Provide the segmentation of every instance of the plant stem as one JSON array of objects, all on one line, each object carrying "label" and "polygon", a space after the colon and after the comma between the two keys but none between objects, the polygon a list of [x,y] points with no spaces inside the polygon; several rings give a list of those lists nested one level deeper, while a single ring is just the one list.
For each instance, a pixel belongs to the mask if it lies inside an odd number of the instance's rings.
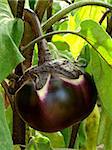
[{"label": "plant stem", "polygon": [[[33,33],[34,31],[35,37],[39,37],[42,36],[42,31],[41,27],[40,22],[35,12],[31,11],[27,9],[25,9],[24,12],[25,15],[26,13],[25,17],[27,21],[28,19],[31,26]],[[39,65],[43,64],[45,60],[45,53],[47,48],[47,44],[45,39],[44,39],[39,42],[38,43],[38,60],[39,58],[38,65]],[[23,51],[25,52],[24,49]],[[34,42],[33,44],[35,44]]]},{"label": "plant stem", "polygon": [[106,8],[110,8],[108,9],[112,10],[112,5],[110,5],[110,4],[99,1],[87,1],[83,2],[79,1],[79,2],[74,3],[63,9],[58,12],[53,16],[50,18],[44,23],[43,23],[42,27],[43,31],[45,31],[49,29],[54,23],[58,21],[65,15],[73,10],[81,7],[90,5],[101,6]]},{"label": "plant stem", "polygon": [[102,23],[106,17],[111,11],[109,10],[107,10],[103,15],[100,20],[99,23],[99,24],[103,24]]},{"label": "plant stem", "polygon": [[[16,108],[15,109],[15,104],[14,102],[13,115],[13,132],[12,137],[14,145],[15,144],[25,145],[25,124],[18,114]],[[18,18],[22,18],[23,14],[24,7],[25,1],[26,0],[18,0],[17,9],[16,17]],[[23,74],[23,72],[22,65],[20,64],[16,67],[15,72],[15,73],[19,76]],[[26,148],[21,147],[21,150],[23,150]],[[15,102],[15,96],[13,97],[14,99]]]},{"label": "plant stem", "polygon": [[[52,10],[53,0],[51,0],[50,3],[49,7],[47,9],[47,18],[48,20],[51,16],[52,18]],[[52,26],[45,32],[48,33],[53,31],[53,30]],[[50,36],[45,39],[49,42],[50,42],[52,38],[52,36]]]},{"label": "plant stem", "polygon": [[73,124],[72,129],[71,136],[68,148],[74,148],[74,147],[76,140],[78,131],[80,124],[81,123],[78,123],[74,125]]},{"label": "plant stem", "polygon": [[8,89],[9,88],[7,82],[6,81],[2,81],[2,83],[1,84],[5,91],[9,101],[11,105],[12,111],[14,108],[14,102],[12,96],[9,94]]},{"label": "plant stem", "polygon": [[22,18],[23,14],[24,7],[25,1],[26,0],[18,0],[17,9],[16,17],[18,18]]},{"label": "plant stem", "polygon": [[[77,32],[73,31],[68,31],[65,30],[61,31],[55,31],[47,33],[44,35],[40,36],[37,38],[36,38],[25,46],[21,48],[21,51],[24,51],[26,49],[30,46],[37,42],[37,43],[43,39],[48,37],[52,35],[59,34],[67,33],[66,34],[68,33],[73,34],[74,34],[81,37],[81,34],[80,36],[79,32],[75,31]],[[82,37],[82,38],[83,38],[84,37]]]},{"label": "plant stem", "polygon": [[37,15],[40,21],[41,22],[46,9],[47,9],[49,1],[50,0],[43,0],[45,1],[41,0],[38,0],[36,7],[35,12]]},{"label": "plant stem", "polygon": [[72,3],[67,0],[62,0],[64,1],[70,5]]},{"label": "plant stem", "polygon": [[107,17],[107,26],[106,31],[112,38],[112,10],[109,15]]},{"label": "plant stem", "polygon": [[30,46],[36,42],[38,43],[38,42],[47,37],[53,35],[57,34],[68,33],[76,35],[84,39],[87,43],[91,45],[93,49],[97,52],[108,65],[112,68],[112,66],[109,64],[108,63],[105,59],[100,53],[101,52],[97,51],[97,48],[93,45],[92,45],[88,39],[82,35],[81,36],[80,31],[75,31],[77,32],[72,31],[68,31],[64,30],[66,31],[62,30],[64,31],[56,31],[48,33],[42,36],[40,36],[32,41],[21,49],[22,51],[26,51],[24,50],[26,49]]},{"label": "plant stem", "polygon": [[[13,113],[13,133],[12,137],[13,139],[13,143],[16,144],[25,145],[25,124],[21,119],[18,114],[14,106]],[[23,150],[23,148],[20,149]]]}]

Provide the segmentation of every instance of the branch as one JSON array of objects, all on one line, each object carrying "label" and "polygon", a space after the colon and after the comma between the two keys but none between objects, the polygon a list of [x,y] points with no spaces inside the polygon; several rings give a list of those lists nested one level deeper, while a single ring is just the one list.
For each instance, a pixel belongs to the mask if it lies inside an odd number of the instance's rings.
[{"label": "branch", "polygon": [[107,16],[107,26],[106,31],[112,38],[112,12],[111,10],[110,15]]},{"label": "branch", "polygon": [[49,2],[49,0],[43,0],[45,1],[41,0],[38,0],[36,7],[35,12],[37,15],[40,21],[41,22],[46,9],[47,9]]},{"label": "branch", "polygon": [[8,89],[9,88],[7,82],[5,81],[4,80],[1,84],[5,91],[11,105],[12,111],[14,108],[14,102],[12,96],[9,94]]},{"label": "branch", "polygon": [[67,0],[62,0],[64,1],[70,5],[72,3]]},{"label": "branch", "polygon": [[61,31],[56,31],[48,33],[35,39],[21,49],[22,50],[26,51],[24,50],[26,49],[30,46],[36,42],[38,42],[47,37],[52,35],[59,34],[68,33],[76,35],[84,39],[87,43],[91,45],[91,46],[101,57],[112,69],[112,66],[109,64],[108,63],[102,55],[98,52],[96,47],[91,44],[89,40],[78,32],[70,31],[65,31],[67,30],[63,31],[65,30]]},{"label": "branch", "polygon": [[[18,18],[22,18],[23,14],[24,7],[25,1],[26,0],[18,0],[17,7],[16,17]],[[22,75],[23,73],[23,69],[21,64],[20,64],[16,67],[15,72],[17,75]]]},{"label": "branch", "polygon": [[25,1],[26,0],[18,0],[17,9],[16,17],[18,18],[22,18],[23,14],[24,7]]},{"label": "branch", "polygon": [[[35,37],[39,37],[42,36],[42,31],[41,27],[40,22],[35,12],[27,9],[24,9],[24,13],[25,19],[27,22],[28,20],[30,24],[33,31],[35,35]],[[40,65],[44,63],[45,59],[45,54],[47,47],[46,40],[44,39],[39,42],[38,43],[38,56],[39,60],[38,64]],[[21,50],[25,52],[23,49]],[[34,42],[33,44],[35,44]]]},{"label": "branch", "polygon": [[101,25],[103,21],[106,17],[111,11],[109,10],[107,10],[103,15],[100,20],[99,23]]},{"label": "branch", "polygon": [[64,16],[73,10],[81,7],[90,5],[101,6],[106,8],[110,8],[108,9],[112,10],[112,5],[110,5],[110,4],[99,1],[88,1],[84,2],[80,1],[75,3],[74,3],[63,9],[58,12],[53,16],[46,21],[42,26],[43,31],[45,31],[49,29],[54,23],[58,21]]},{"label": "branch", "polygon": [[[25,124],[24,122],[20,117],[16,109],[15,104],[14,102],[13,115],[13,129],[12,136],[13,142],[14,144],[18,144],[25,145],[25,130],[26,132],[25,128]],[[17,9],[16,17],[18,18],[22,18],[23,14],[24,7],[25,1],[26,0],[18,0]],[[23,69],[22,64],[20,64],[16,67],[15,72],[18,76],[19,76],[23,74]],[[19,149],[24,150],[24,148],[22,147]],[[14,100],[15,102],[15,98],[14,96]]]},{"label": "branch", "polygon": [[67,33],[66,34],[68,33],[77,35],[83,38],[84,40],[85,38],[80,35],[79,32],[72,31],[68,31],[64,30],[62,31],[55,31],[47,33],[44,35],[40,36],[29,43],[25,46],[21,48],[21,51],[24,51],[30,46],[37,42],[37,43],[43,39],[48,37],[52,35],[59,34]]},{"label": "branch", "polygon": [[[47,9],[47,18],[48,20],[51,16],[52,18],[52,10],[53,0],[51,0],[49,7]],[[48,33],[53,31],[53,30],[52,26],[45,32]],[[46,41],[50,42],[52,38],[52,36],[49,37],[45,39],[48,40]]]},{"label": "branch", "polygon": [[76,140],[78,131],[80,124],[81,123],[77,123],[76,125],[75,123],[72,127],[71,137],[70,140],[68,148],[74,148],[74,147]]}]

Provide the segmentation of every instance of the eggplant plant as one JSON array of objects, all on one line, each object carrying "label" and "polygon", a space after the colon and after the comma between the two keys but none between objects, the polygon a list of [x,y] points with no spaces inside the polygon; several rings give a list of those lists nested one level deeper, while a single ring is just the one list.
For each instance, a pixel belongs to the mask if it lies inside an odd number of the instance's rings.
[{"label": "eggplant plant", "polygon": [[[2,133],[5,135],[0,138],[0,149],[4,150],[7,149],[12,150],[14,144],[17,149],[16,144],[22,150],[38,150],[60,148],[74,148],[78,150],[85,149],[89,150],[91,149],[95,150],[101,148],[106,150],[111,149],[111,129],[112,103],[111,99],[112,95],[112,87],[111,83],[112,79],[111,75],[112,69],[112,51],[111,26],[112,6],[110,1],[105,2],[101,1],[79,1],[65,0],[61,1],[49,0],[44,1],[38,0],[30,1],[20,0],[12,2],[11,0],[0,0],[0,19],[1,23],[0,32],[0,39],[1,43],[0,47],[1,51],[0,58],[0,70],[1,74],[0,78],[2,95],[0,99],[4,101],[5,108],[1,105],[1,118],[1,123],[0,128],[4,129]],[[56,147],[56,142],[53,142],[59,138],[60,147]],[[110,122],[109,123],[106,130],[106,122]],[[3,109],[7,111],[5,116]],[[60,137],[63,142],[60,142]]]}]

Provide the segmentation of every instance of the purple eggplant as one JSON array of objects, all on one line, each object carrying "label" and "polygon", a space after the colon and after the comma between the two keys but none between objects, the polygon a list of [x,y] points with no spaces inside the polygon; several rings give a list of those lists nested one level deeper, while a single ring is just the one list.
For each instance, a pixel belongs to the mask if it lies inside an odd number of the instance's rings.
[{"label": "purple eggplant", "polygon": [[44,87],[39,90],[36,90],[36,83],[33,81],[28,81],[17,91],[15,96],[16,100],[15,99],[16,108],[20,116],[28,125],[37,130],[45,132],[55,132],[63,129],[83,120],[84,119],[91,113],[96,103],[97,95],[97,91],[94,82],[92,78],[89,74],[85,73],[85,74],[80,75],[78,79],[69,79],[62,77],[58,75],[49,75],[49,76],[46,83]]}]

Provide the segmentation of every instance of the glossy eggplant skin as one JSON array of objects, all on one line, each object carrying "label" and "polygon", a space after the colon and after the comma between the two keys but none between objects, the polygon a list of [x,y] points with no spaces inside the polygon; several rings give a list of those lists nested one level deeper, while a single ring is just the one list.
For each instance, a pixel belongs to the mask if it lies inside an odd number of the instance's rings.
[{"label": "glossy eggplant skin", "polygon": [[37,91],[35,87],[36,87],[34,82],[30,81],[23,85],[16,93],[15,98],[16,98],[15,102],[17,110],[20,116],[24,121],[28,123],[28,125],[37,130],[45,132],[55,132],[63,129],[70,126],[75,123],[79,122],[86,118],[92,111],[96,103],[97,95],[97,91],[94,83],[90,75],[86,73],[81,75],[80,75],[78,79],[69,80],[64,78],[60,78],[57,74],[57,76],[51,76],[47,84],[47,86],[42,89],[41,88],[41,92]]}]

